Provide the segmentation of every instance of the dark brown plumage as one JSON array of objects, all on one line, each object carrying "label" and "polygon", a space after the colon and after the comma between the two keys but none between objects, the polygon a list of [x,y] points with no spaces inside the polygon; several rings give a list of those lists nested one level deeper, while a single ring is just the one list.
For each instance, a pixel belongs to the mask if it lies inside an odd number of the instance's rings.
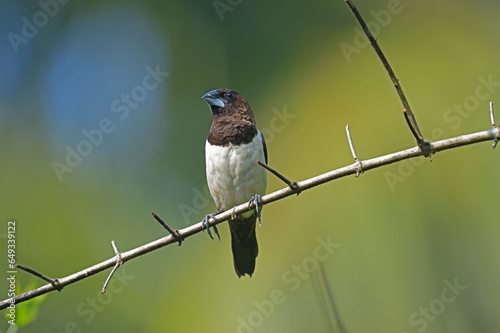
[{"label": "dark brown plumage", "polygon": [[232,90],[228,97],[229,89],[218,89],[219,94],[223,96],[225,107],[221,107],[216,105],[211,106],[213,117],[213,121],[208,136],[208,142],[213,145],[226,146],[230,143],[235,144],[249,143],[255,137],[257,130],[252,109],[248,103],[242,95]]}]

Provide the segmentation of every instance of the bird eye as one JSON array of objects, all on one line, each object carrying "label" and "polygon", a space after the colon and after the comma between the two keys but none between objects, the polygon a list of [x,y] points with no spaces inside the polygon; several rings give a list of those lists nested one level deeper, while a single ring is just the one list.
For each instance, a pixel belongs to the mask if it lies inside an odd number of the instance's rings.
[{"label": "bird eye", "polygon": [[231,98],[234,97],[234,94],[231,92],[227,92],[226,95],[227,98]]}]

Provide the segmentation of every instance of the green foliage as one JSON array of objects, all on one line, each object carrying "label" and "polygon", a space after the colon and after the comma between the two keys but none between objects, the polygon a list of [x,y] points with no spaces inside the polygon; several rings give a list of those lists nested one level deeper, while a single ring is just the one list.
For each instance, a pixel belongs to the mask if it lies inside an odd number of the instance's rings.
[{"label": "green foliage", "polygon": [[[35,321],[38,315],[39,309],[41,304],[45,299],[46,294],[15,305],[15,326],[18,328],[26,326],[30,324]],[[35,278],[31,278],[25,286],[21,286],[21,281],[20,283],[18,278],[16,281],[16,295],[24,293],[37,288],[38,286],[36,282]],[[9,320],[11,319],[7,315],[8,312],[5,312],[5,317]],[[12,332],[11,330],[7,332]]]}]

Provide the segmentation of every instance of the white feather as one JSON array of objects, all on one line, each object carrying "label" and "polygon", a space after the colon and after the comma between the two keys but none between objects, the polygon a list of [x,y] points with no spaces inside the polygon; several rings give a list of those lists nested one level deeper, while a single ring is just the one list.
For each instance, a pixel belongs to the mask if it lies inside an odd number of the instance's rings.
[{"label": "white feather", "polygon": [[260,130],[254,138],[249,144],[221,146],[211,145],[207,140],[205,149],[206,165],[206,171],[208,186],[216,205],[219,210],[226,210],[243,203],[248,202],[253,195],[257,194],[264,195],[267,187],[267,175],[266,170],[257,163],[258,160],[265,162],[262,137]]}]

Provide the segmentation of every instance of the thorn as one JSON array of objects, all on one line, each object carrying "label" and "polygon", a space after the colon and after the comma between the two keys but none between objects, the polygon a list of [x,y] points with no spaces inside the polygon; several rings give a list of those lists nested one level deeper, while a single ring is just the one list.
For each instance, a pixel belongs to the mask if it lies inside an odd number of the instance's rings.
[{"label": "thorn", "polygon": [[[111,242],[113,249],[115,253],[115,255],[120,256],[121,254],[118,250],[114,240],[111,241]],[[120,259],[121,261],[121,258]]]},{"label": "thorn", "polygon": [[121,257],[121,253],[119,252],[115,243],[113,239],[111,242],[111,243],[116,256],[116,263],[105,282],[101,291],[101,294],[104,294],[109,283],[116,270],[117,270],[119,266],[123,264],[123,261]]},{"label": "thorn", "polygon": [[422,141],[423,141],[423,139],[421,135],[419,135],[417,131],[413,125],[409,115],[409,113],[406,108],[402,110],[405,117],[405,119],[413,135],[417,141],[417,142]]},{"label": "thorn", "polygon": [[345,128],[347,135],[349,144],[351,151],[352,154],[355,161],[357,161],[359,160],[356,154],[353,144],[350,132],[349,125],[347,124]]},{"label": "thorn", "polygon": [[53,287],[59,291],[61,291],[63,288],[58,279],[54,279],[47,276],[30,268],[20,264],[16,263],[14,266],[21,269],[46,281],[50,283]]},{"label": "thorn", "polygon": [[[495,125],[495,121],[493,107],[493,102],[490,101],[490,115],[492,126],[492,128],[499,128]],[[494,138],[492,148],[493,149],[495,149],[500,139],[499,137]]]},{"label": "thorn", "polygon": [[297,182],[288,180],[287,178],[282,175],[277,171],[266,164],[258,160],[257,159],[257,163],[269,171],[277,177],[288,185],[293,192],[297,193],[297,196],[302,191],[299,186]]},{"label": "thorn", "polygon": [[178,243],[179,247],[184,239],[184,238],[179,232],[178,230],[174,230],[167,225],[158,215],[153,212],[152,211],[152,216],[166,229],[179,244]]},{"label": "thorn", "polygon": [[494,115],[493,106],[493,102],[490,101],[489,105],[490,107],[490,115],[492,126],[493,127],[495,128],[496,127],[495,122]]},{"label": "thorn", "polygon": [[362,167],[362,163],[361,160],[359,160],[356,154],[353,144],[350,132],[349,125],[346,125],[345,129],[347,134],[348,140],[352,155],[357,165],[357,167],[355,177],[358,178],[364,172]]}]

